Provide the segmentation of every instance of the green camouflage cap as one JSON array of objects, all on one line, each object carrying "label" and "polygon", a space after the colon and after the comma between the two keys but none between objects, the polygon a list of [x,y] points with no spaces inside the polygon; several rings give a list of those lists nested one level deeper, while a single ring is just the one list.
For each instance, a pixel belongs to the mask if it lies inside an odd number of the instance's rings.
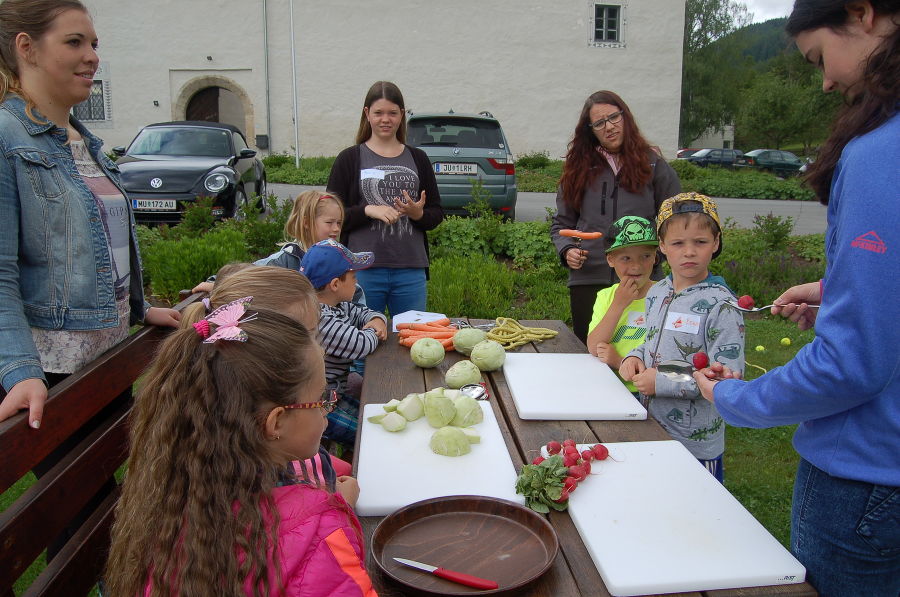
[{"label": "green camouflage cap", "polygon": [[611,225],[607,238],[612,240],[612,244],[606,250],[606,254],[623,247],[645,245],[659,246],[656,230],[652,223],[646,219],[638,216],[629,215],[621,217]]}]

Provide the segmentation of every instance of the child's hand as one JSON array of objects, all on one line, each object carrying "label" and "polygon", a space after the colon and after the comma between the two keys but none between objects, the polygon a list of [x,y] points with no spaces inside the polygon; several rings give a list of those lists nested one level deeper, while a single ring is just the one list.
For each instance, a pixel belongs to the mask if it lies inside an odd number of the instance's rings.
[{"label": "child's hand", "polygon": [[646,367],[640,358],[631,356],[633,357],[626,357],[621,363],[619,369],[619,376],[625,381],[632,381],[635,376],[636,375],[645,370]]},{"label": "child's hand", "polygon": [[596,346],[596,356],[602,361],[612,368],[618,368],[621,364],[623,360],[613,345],[605,342],[599,342]]},{"label": "child's hand", "polygon": [[640,288],[636,279],[634,278],[626,278],[626,280],[620,282],[614,294],[613,301],[621,305],[626,306],[635,300],[641,298]]},{"label": "child's hand", "polygon": [[169,308],[149,307],[145,313],[144,323],[164,327],[178,327],[180,322],[181,314],[179,311]]},{"label": "child's hand", "polygon": [[375,330],[377,338],[382,341],[387,338],[387,334],[386,323],[380,317],[375,317],[364,325],[362,329],[366,329],[369,328]]},{"label": "child's hand", "polygon": [[401,215],[406,215],[411,219],[416,221],[422,218],[424,213],[425,197],[425,191],[421,191],[419,201],[414,201],[405,189],[401,191],[402,198],[394,198],[394,206]]},{"label": "child's hand", "polygon": [[631,380],[637,390],[642,394],[646,396],[651,396],[655,395],[655,384],[657,369],[655,368],[646,368],[641,372],[634,376]]},{"label": "child's hand", "polygon": [[341,495],[348,504],[354,509],[359,496],[360,489],[356,478],[349,476],[339,476],[336,480],[336,492]]},{"label": "child's hand", "polygon": [[192,294],[203,292],[208,293],[212,291],[214,285],[212,282],[204,281],[195,286],[191,291]]}]

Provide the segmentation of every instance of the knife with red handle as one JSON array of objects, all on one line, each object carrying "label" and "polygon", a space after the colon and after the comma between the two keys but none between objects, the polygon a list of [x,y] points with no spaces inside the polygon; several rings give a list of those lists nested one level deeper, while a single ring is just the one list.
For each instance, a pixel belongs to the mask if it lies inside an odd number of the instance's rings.
[{"label": "knife with red handle", "polygon": [[402,564],[428,572],[444,579],[477,589],[489,590],[498,588],[498,583],[485,579],[467,574],[447,569],[426,564],[416,561],[403,558],[394,557],[393,559]]}]

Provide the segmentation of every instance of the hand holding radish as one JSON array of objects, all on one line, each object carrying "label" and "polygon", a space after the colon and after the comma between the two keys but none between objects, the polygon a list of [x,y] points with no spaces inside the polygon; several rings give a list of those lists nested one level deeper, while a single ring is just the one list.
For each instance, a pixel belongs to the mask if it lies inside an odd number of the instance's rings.
[{"label": "hand holding radish", "polygon": [[717,362],[713,362],[710,367],[694,372],[693,376],[703,397],[710,402],[714,402],[714,388],[717,382],[726,379],[741,379],[741,372],[733,370],[722,364]]}]

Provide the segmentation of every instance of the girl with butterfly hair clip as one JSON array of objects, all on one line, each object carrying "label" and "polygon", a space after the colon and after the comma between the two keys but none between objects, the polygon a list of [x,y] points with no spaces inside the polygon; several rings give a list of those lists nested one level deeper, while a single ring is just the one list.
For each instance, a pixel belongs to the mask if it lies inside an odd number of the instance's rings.
[{"label": "girl with butterfly hair clip", "polygon": [[215,309],[208,317],[173,332],[164,342],[143,383],[132,415],[130,464],[116,513],[106,580],[112,595],[193,595],[374,596],[364,565],[365,557],[360,523],[351,509],[359,494],[354,480],[334,494],[296,481],[290,462],[315,455],[333,398],[326,395],[323,355],[310,332],[293,319],[270,310],[250,308],[252,297],[244,297]]},{"label": "girl with butterfly hair clip", "polygon": [[[273,310],[289,316],[309,330],[316,330],[319,322],[320,306],[308,278],[298,272],[280,267],[266,266],[256,266],[249,264],[233,264],[231,273],[226,276],[220,275],[208,299],[188,306],[182,314],[182,326],[188,326],[206,317],[208,308],[213,309],[243,297],[253,295],[255,307]],[[318,454],[306,460],[293,462],[297,476],[304,481],[332,491],[345,481],[341,478],[350,475],[352,467],[348,462],[328,453],[322,446]]]}]

